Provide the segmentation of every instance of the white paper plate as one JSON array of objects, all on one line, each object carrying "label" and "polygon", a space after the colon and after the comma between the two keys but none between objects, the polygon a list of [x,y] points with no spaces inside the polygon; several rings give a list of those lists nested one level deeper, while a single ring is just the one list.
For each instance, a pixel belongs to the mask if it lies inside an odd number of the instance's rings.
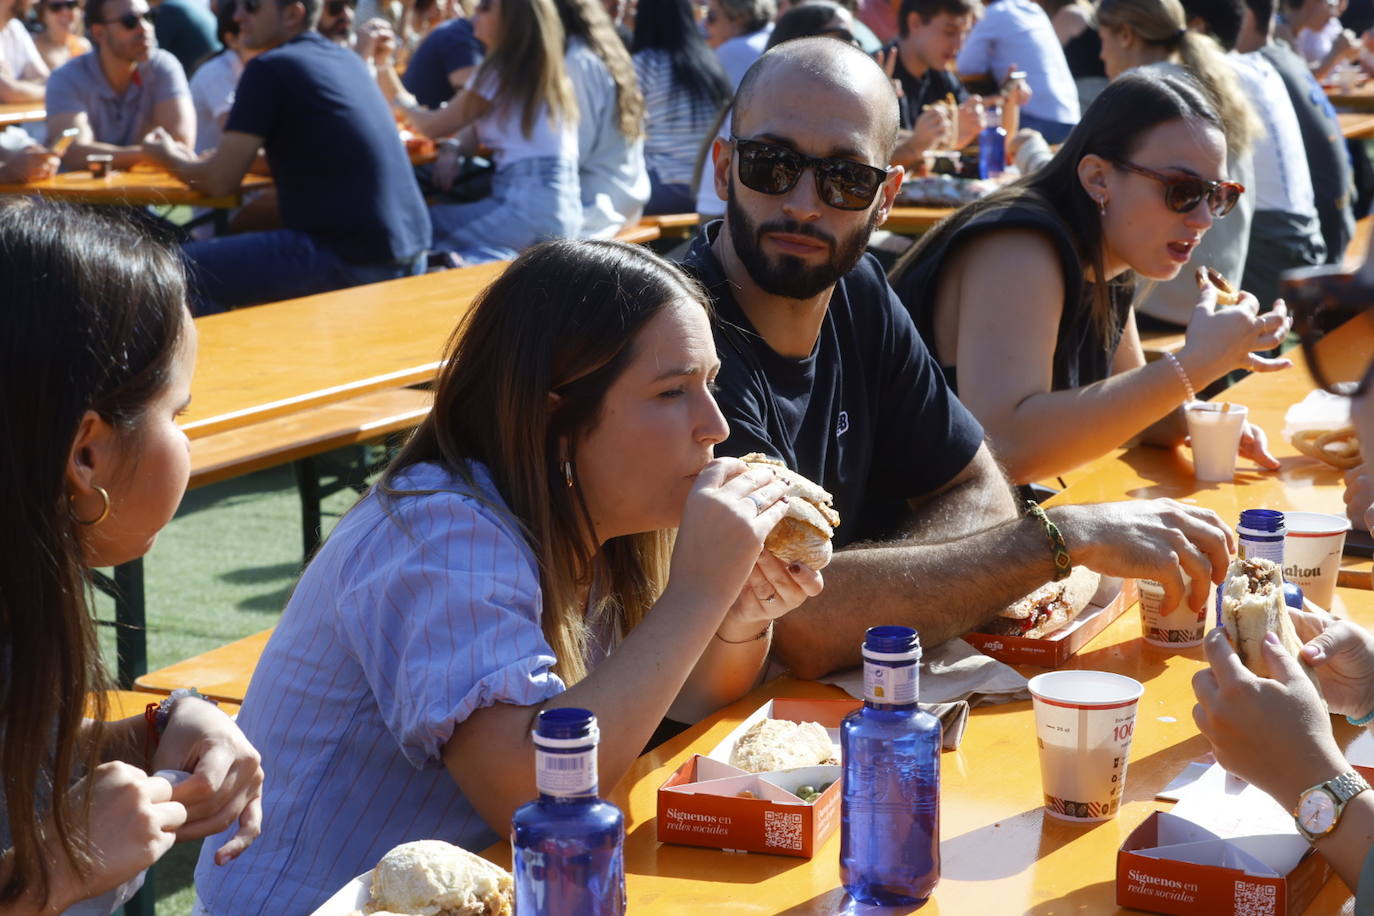
[{"label": "white paper plate", "polygon": [[372,872],[369,870],[348,883],[327,901],[314,911],[310,916],[347,916],[354,911],[363,909],[370,901],[370,891]]}]

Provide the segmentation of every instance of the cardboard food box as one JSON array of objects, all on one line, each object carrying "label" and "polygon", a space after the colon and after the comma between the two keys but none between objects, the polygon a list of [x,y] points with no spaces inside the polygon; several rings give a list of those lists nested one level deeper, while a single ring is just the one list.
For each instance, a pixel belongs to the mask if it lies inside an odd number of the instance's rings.
[{"label": "cardboard food box", "polygon": [[1048,667],[1058,667],[1135,603],[1138,597],[1137,581],[1105,578],[1092,603],[1067,625],[1043,638],[1031,638],[971,632],[963,638],[985,654],[1007,664],[1027,664]]},{"label": "cardboard food box", "polygon": [[[707,755],[695,755],[682,764],[661,787],[657,795],[657,835],[660,842],[719,848],[727,851],[768,853],[810,858],[838,826],[840,813],[841,767],[836,765],[807,767],[759,774],[748,773],[728,764],[730,753],[738,739],[757,722],[766,718],[818,722],[827,729],[839,755],[838,728],[843,717],[863,704],[855,699],[774,699],[755,711]],[[794,792],[803,785],[818,787],[831,783],[812,804],[804,803]],[[742,791],[755,797],[740,797]]]},{"label": "cardboard food box", "polygon": [[1219,764],[1191,764],[1159,797],[1179,800],[1171,812],[1154,811],[1122,844],[1117,857],[1116,897],[1118,905],[1155,912],[1183,916],[1254,916],[1299,916],[1333,873],[1329,865],[1297,831],[1291,814],[1266,794],[1227,773]]}]

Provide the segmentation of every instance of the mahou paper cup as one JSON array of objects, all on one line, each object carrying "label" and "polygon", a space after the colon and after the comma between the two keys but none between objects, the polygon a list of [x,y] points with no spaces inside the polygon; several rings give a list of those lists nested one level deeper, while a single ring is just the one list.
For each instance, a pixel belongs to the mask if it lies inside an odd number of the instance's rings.
[{"label": "mahou paper cup", "polygon": [[1144,690],[1139,681],[1118,674],[1096,671],[1060,670],[1032,677],[1028,686],[1033,699],[1046,813],[1061,819],[1082,822],[1106,821],[1116,815],[1122,797],[1138,701]]},{"label": "mahou paper cup", "polygon": [[1344,516],[1311,512],[1284,512],[1284,519],[1287,530],[1284,545],[1283,578],[1302,586],[1305,598],[1328,610],[1333,601],[1345,539],[1351,524]]},{"label": "mahou paper cup", "polygon": [[1248,411],[1245,406],[1227,402],[1190,401],[1183,406],[1190,438],[1197,480],[1214,482],[1231,481],[1234,477],[1239,445]]},{"label": "mahou paper cup", "polygon": [[1196,646],[1202,642],[1206,627],[1206,602],[1200,615],[1189,607],[1187,593],[1191,581],[1185,572],[1183,575],[1185,594],[1173,611],[1166,615],[1161,612],[1164,596],[1164,587],[1160,582],[1150,579],[1138,579],[1139,602],[1142,618],[1142,634],[1145,642],[1162,648],[1179,649]]}]

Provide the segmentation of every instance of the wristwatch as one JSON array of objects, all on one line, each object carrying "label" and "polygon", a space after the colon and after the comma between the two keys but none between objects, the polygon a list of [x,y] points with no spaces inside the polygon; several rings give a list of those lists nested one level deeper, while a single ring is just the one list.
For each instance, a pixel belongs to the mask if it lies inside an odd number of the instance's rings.
[{"label": "wristwatch", "polygon": [[1297,829],[1309,842],[1319,839],[1334,831],[1348,802],[1358,794],[1371,788],[1365,779],[1355,771],[1350,771],[1303,791],[1293,812]]}]

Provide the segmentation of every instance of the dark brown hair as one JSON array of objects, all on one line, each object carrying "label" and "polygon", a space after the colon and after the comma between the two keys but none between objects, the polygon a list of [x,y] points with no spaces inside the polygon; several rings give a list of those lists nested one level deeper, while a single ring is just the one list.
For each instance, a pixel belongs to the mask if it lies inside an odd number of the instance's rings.
[{"label": "dark brown hair", "polygon": [[[1109,162],[1128,161],[1154,127],[1179,119],[1197,119],[1225,133],[1225,129],[1202,89],[1189,77],[1158,74],[1147,70],[1132,70],[1108,85],[1093,101],[1053,158],[1042,168],[983,199],[965,206],[925,235],[895,263],[890,275],[894,281],[930,250],[939,250],[944,240],[980,214],[1031,197],[1057,214],[1062,220],[1086,271],[1089,267],[1097,278],[1105,278],[1102,226],[1096,203],[1082,186],[1077,167],[1085,156],[1094,154]],[[1109,283],[1097,281],[1092,309],[1093,320],[1106,339],[1110,339],[1112,307]]]},{"label": "dark brown hair", "polygon": [[[78,526],[70,509],[65,469],[84,413],[93,409],[133,446],[148,403],[165,388],[185,319],[185,283],[179,255],[122,221],[33,197],[9,196],[0,200],[0,300],[5,304],[5,320],[0,327],[0,390],[5,394],[0,419],[0,472],[7,518],[0,533],[0,777],[12,841],[13,867],[0,884],[0,903],[11,903],[29,891],[44,898],[49,890],[49,864],[42,856],[43,846],[59,845],[81,872],[90,866],[84,812],[76,812],[67,792],[70,779],[99,761],[103,694],[93,693],[95,727],[82,729],[88,695],[107,686],[87,597],[87,573]],[[42,824],[47,814],[55,825],[55,837]]]},{"label": "dark brown hair", "polygon": [[[607,241],[561,241],[545,242],[526,251],[482,293],[449,340],[432,411],[383,477],[382,490],[390,498],[403,498],[409,491],[395,488],[397,473],[418,462],[439,462],[476,490],[469,461],[482,462],[540,565],[544,632],[557,658],[555,669],[568,685],[583,677],[589,623],[606,620],[607,630],[621,637],[642,619],[665,585],[673,532],[662,531],[612,538],[600,550],[578,485],[568,486],[561,466],[564,447],[575,470],[577,440],[597,425],[605,393],[633,359],[638,332],[672,302],[694,302],[707,309],[707,299],[699,286],[676,267],[639,246]],[[585,593],[594,576],[598,585],[591,610],[584,611]]]}]

